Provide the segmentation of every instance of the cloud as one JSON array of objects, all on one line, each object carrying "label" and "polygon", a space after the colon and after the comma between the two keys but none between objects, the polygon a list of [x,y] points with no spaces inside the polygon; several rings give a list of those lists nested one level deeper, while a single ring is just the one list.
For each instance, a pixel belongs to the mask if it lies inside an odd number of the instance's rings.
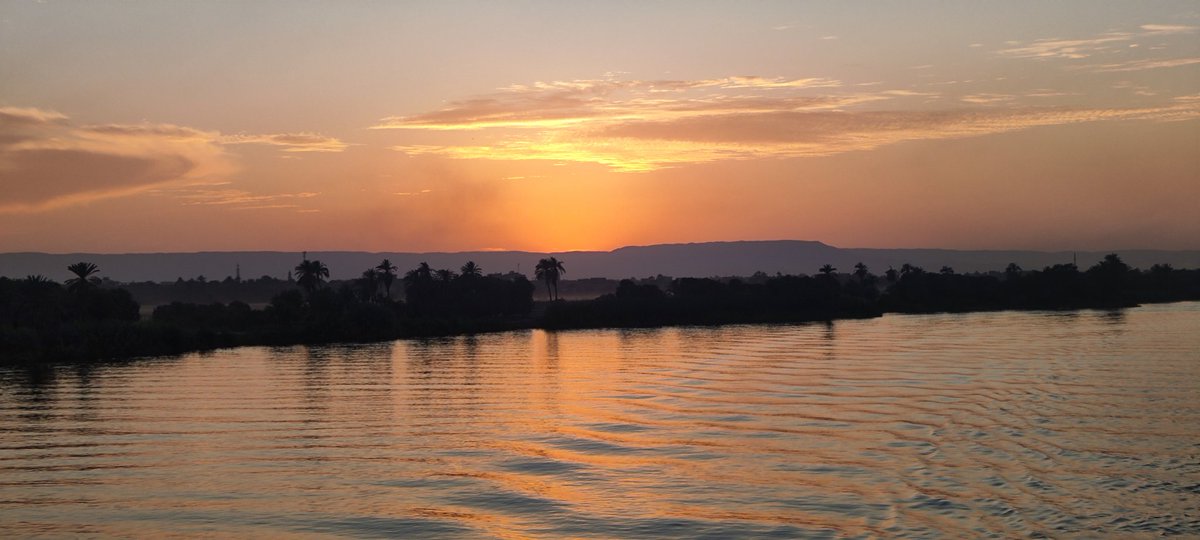
[{"label": "cloud", "polygon": [[1070,109],[1046,108],[1002,109],[967,109],[948,111],[785,111],[720,115],[662,120],[620,121],[584,132],[542,133],[534,136],[511,138],[488,145],[437,146],[429,145],[403,145],[394,149],[413,155],[435,155],[461,159],[542,160],[599,164],[621,172],[640,172],[681,165],[728,160],[811,157],[866,150],[907,141],[950,139],[1018,131],[1035,127],[1110,120],[1140,119],[1165,121],[1200,118],[1200,104],[1188,102],[1179,105],[1142,109]]},{"label": "cloud", "polygon": [[0,111],[0,186],[0,213],[37,212],[146,192],[171,185],[186,186],[219,184],[237,171],[237,163],[224,149],[229,144],[267,144],[281,147],[290,152],[313,151],[339,151],[347,145],[336,139],[312,134],[232,135],[169,124],[120,124],[74,125],[66,115],[55,111],[34,108],[2,107]]},{"label": "cloud", "polygon": [[31,125],[56,123],[64,121],[68,118],[56,111],[33,108],[7,107],[0,107],[0,126],[7,125]]},{"label": "cloud", "polygon": [[860,101],[863,97],[827,98],[788,96],[787,101],[755,95],[731,96],[723,93],[734,89],[761,92],[790,91],[813,88],[833,88],[841,85],[840,81],[824,78],[795,79],[737,76],[716,79],[641,81],[593,80],[544,82],[510,86],[493,95],[457,101],[438,111],[410,116],[384,117],[373,129],[443,130],[452,131],[497,128],[555,128],[587,123],[599,118],[638,118],[663,110],[677,115],[689,110],[722,109],[763,106],[800,108],[811,107],[837,107]]},{"label": "cloud", "polygon": [[1119,46],[1127,48],[1137,46],[1137,44],[1127,44],[1138,37],[1151,36],[1177,35],[1195,32],[1198,27],[1182,25],[1154,24],[1146,24],[1139,27],[1140,32],[1109,32],[1092,38],[1074,39],[1066,39],[1052,38],[1036,40],[1027,44],[1015,41],[1004,42],[1011,47],[999,50],[996,54],[1014,58],[1025,58],[1046,59],[1053,58],[1076,59],[1086,58],[1100,52],[1112,51]]},{"label": "cloud", "polygon": [[1163,35],[1189,33],[1195,32],[1198,28],[1194,26],[1180,25],[1150,24],[1139,26],[1143,30],[1149,35]]},{"label": "cloud", "polygon": [[246,190],[230,188],[220,189],[185,189],[174,192],[172,195],[185,201],[184,205],[225,206],[229,206],[239,209],[262,208],[297,208],[299,205],[289,201],[312,198],[321,194],[316,192],[308,192],[269,194],[255,194]]},{"label": "cloud", "polygon": [[981,93],[971,95],[963,96],[960,100],[967,103],[987,105],[1010,102],[1017,98],[1013,95],[993,93]]},{"label": "cloud", "polygon": [[272,134],[250,135],[243,134],[224,136],[221,140],[221,144],[262,144],[282,147],[285,152],[341,152],[350,145],[336,138],[310,133],[283,133],[281,134]]},{"label": "cloud", "polygon": [[1078,59],[1085,58],[1097,52],[1107,50],[1115,43],[1130,41],[1135,36],[1131,33],[1123,32],[1115,32],[1102,35],[1094,38],[1067,40],[1051,38],[1038,40],[1026,45],[999,50],[997,54],[1015,58],[1036,58],[1040,59],[1055,58]]},{"label": "cloud", "polygon": [[0,184],[5,188],[0,194],[0,213],[35,212],[137,193],[171,182],[211,180],[231,173],[235,168],[216,141],[216,134],[177,126],[160,124],[72,126],[64,114],[36,109],[6,108],[0,111]]},{"label": "cloud", "polygon": [[[1041,126],[1130,119],[1163,121],[1195,118],[1200,107],[1190,102],[1140,109],[1100,108],[1084,109],[1015,107],[1020,100],[1070,95],[1042,87],[1022,94],[979,93],[962,96],[960,101],[980,107],[935,111],[921,109],[863,110],[866,103],[876,109],[899,101],[940,97],[940,93],[905,90],[841,91],[835,95],[812,95],[809,79],[784,80],[755,77],[732,77],[697,81],[565,81],[511,86],[491,95],[457,101],[440,110],[411,116],[386,118],[377,128],[408,130],[408,142],[391,148],[413,156],[439,156],[457,159],[520,160],[598,164],[620,172],[647,171],[686,164],[728,160],[817,156],[870,149],[905,141],[961,138],[1021,130]],[[420,133],[428,130],[466,134],[455,143],[431,144],[418,138]],[[456,140],[451,133],[438,140]]]},{"label": "cloud", "polygon": [[1159,60],[1147,59],[1116,63],[1085,66],[1078,66],[1076,69],[1086,70],[1096,72],[1126,72],[1179,67],[1189,65],[1200,64],[1200,58],[1196,57],[1190,58],[1182,58]]}]

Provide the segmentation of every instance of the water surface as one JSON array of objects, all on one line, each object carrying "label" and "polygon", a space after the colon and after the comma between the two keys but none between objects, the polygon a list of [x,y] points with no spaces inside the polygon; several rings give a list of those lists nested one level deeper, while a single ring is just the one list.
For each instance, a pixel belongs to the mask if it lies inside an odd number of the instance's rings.
[{"label": "water surface", "polygon": [[6,536],[312,536],[477,538],[572,537],[1016,537],[1200,535],[1200,302],[1106,311],[900,316],[812,325],[509,333],[368,345],[243,349],[91,367],[66,366],[40,371],[0,367],[0,528]]}]

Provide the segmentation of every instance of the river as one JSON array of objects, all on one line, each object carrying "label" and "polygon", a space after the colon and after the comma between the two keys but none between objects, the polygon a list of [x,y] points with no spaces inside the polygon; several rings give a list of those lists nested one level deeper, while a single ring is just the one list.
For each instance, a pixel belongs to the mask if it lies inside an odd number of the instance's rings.
[{"label": "river", "polygon": [[823,324],[508,333],[360,345],[238,349],[119,363],[39,369],[0,367],[0,529],[8,537],[324,536],[434,538],[1024,537],[1200,535],[1200,303],[1181,303],[1108,311],[896,315]]}]

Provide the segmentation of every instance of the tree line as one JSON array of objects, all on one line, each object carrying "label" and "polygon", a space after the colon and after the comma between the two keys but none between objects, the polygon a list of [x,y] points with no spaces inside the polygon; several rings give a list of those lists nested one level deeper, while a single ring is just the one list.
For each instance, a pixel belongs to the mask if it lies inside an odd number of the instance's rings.
[{"label": "tree line", "polygon": [[934,272],[908,264],[876,274],[860,262],[847,274],[825,264],[812,276],[757,273],[746,278],[657,278],[645,281],[622,280],[614,292],[589,301],[558,300],[557,283],[566,270],[562,261],[552,257],[538,261],[534,276],[543,283],[551,301],[535,313],[533,298],[536,285],[521,273],[489,274],[470,260],[457,270],[435,269],[424,263],[403,273],[386,259],[353,279],[332,285],[327,265],[304,257],[285,286],[259,310],[242,301],[198,303],[178,301],[158,306],[149,317],[139,317],[139,306],[127,290],[99,280],[97,266],[82,261],[67,268],[75,276],[61,285],[38,275],[16,280],[0,277],[0,359],[33,361],[90,359],[169,354],[237,345],[370,341],[536,327],[549,329],[738,323],[793,322],[876,316],[889,311],[909,313],[1011,309],[1121,308],[1147,302],[1200,300],[1200,270],[1182,270],[1159,264],[1145,271],[1131,268],[1113,253],[1085,271],[1069,263],[1029,271],[1011,263],[1003,272],[960,274],[945,266]]}]

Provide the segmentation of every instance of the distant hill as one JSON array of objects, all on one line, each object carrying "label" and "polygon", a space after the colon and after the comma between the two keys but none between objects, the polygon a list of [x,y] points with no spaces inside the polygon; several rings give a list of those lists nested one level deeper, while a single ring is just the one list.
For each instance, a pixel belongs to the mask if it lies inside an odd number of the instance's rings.
[{"label": "distant hill", "polygon": [[[405,272],[424,261],[436,268],[458,268],[469,259],[478,263],[486,273],[516,271],[531,275],[538,258],[554,255],[564,261],[568,279],[603,277],[609,278],[644,277],[660,274],[678,277],[749,275],[757,271],[813,274],[822,264],[832,264],[842,272],[851,272],[854,264],[861,261],[879,275],[890,266],[898,268],[907,262],[934,271],[947,265],[959,272],[1003,270],[1012,261],[1030,270],[1075,260],[1083,270],[1099,261],[1109,251],[1063,252],[918,249],[839,248],[815,241],[782,240],[692,243],[625,247],[610,251],[587,251],[548,253],[505,251],[430,253],[311,252],[307,256],[327,263],[333,279],[354,278],[386,257]],[[119,281],[170,281],[204,276],[210,280],[233,276],[238,265],[243,279],[264,276],[283,277],[302,259],[299,252],[246,252],[150,253],[130,254],[90,254],[0,253],[0,275],[14,278],[40,274],[60,282],[69,277],[66,266],[79,260],[98,264],[102,276]],[[1182,251],[1144,250],[1116,250],[1131,267],[1148,268],[1155,263],[1168,263],[1178,268],[1200,268],[1200,250]]]}]

